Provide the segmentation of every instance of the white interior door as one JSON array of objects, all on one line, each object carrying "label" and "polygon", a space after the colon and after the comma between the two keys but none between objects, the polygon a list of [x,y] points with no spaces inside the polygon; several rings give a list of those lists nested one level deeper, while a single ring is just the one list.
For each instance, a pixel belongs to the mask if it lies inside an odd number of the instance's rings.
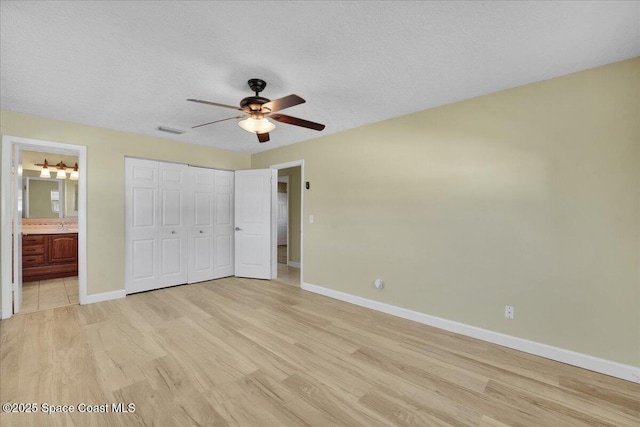
[{"label": "white interior door", "polygon": [[234,232],[234,172],[230,171],[214,170],[214,176],[215,196],[214,203],[215,209],[214,220],[214,278],[219,278],[233,276],[235,272],[234,259]]},{"label": "white interior door", "polygon": [[159,287],[164,287],[187,283],[188,279],[187,261],[188,255],[187,237],[188,233],[187,220],[187,177],[188,165],[159,162],[159,228],[158,232],[159,238]]},{"label": "white interior door", "polygon": [[235,276],[268,279],[272,277],[271,257],[272,219],[272,182],[274,186],[277,179],[277,171],[273,169],[259,169],[255,170],[243,170],[235,172]]},{"label": "white interior door", "polygon": [[128,294],[158,288],[158,217],[157,213],[158,197],[158,162],[147,160],[125,158],[125,230],[126,234],[125,255],[126,259],[125,274],[125,289]]},{"label": "white interior door", "polygon": [[13,310],[14,314],[19,313],[22,303],[22,225],[23,203],[23,193],[22,164],[22,155],[21,148],[15,144],[14,154],[13,171],[13,191],[15,191],[17,197],[12,197],[12,201],[16,204],[13,208],[14,231],[13,229],[14,243],[13,270]]},{"label": "white interior door", "polygon": [[205,168],[189,167],[189,198],[191,222],[189,237],[188,278],[188,283],[194,283],[214,279],[214,170]]}]

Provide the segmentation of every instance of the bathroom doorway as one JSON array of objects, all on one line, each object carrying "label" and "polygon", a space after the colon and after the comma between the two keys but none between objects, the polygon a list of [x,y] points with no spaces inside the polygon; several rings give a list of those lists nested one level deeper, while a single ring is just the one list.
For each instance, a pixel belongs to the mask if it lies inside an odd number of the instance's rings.
[{"label": "bathroom doorway", "polygon": [[[40,297],[43,309],[75,303],[85,304],[87,297],[86,261],[86,147],[82,146],[8,136],[3,136],[2,161],[2,242],[2,292],[1,317],[5,319],[21,312],[40,309]],[[58,182],[58,189],[49,190],[47,199],[44,204],[34,199],[27,215],[25,208],[25,182],[36,182],[38,177],[30,177],[36,172],[28,172],[22,160],[23,154],[43,155],[43,159],[32,162],[44,163],[45,156],[53,156],[54,160],[47,158],[52,174],[61,174],[63,169],[66,177],[53,178]],[[33,218],[33,212],[40,210],[39,204],[43,205],[43,212],[48,211],[49,218]],[[36,267],[27,274],[27,281],[23,281],[23,266]],[[29,306],[23,306],[24,298],[23,290],[27,292]],[[46,260],[51,262],[52,269],[41,268]],[[76,182],[68,185],[60,183],[67,180]],[[34,309],[33,293],[38,296]],[[72,172],[77,179],[70,179]],[[28,283],[38,281],[37,286]]]}]

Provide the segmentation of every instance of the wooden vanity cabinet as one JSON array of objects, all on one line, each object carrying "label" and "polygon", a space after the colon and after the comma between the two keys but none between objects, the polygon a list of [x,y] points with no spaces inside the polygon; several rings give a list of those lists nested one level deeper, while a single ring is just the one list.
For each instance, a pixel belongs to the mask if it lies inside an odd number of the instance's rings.
[{"label": "wooden vanity cabinet", "polygon": [[33,234],[23,235],[22,240],[22,262],[23,282],[27,282],[39,280],[44,280],[63,277],[76,276],[78,269],[78,250],[77,233],[67,233],[63,234]]}]

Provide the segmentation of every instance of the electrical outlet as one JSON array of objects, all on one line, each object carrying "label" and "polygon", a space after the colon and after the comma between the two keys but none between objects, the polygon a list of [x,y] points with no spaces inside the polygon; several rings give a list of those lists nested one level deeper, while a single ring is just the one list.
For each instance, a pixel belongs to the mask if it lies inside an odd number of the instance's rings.
[{"label": "electrical outlet", "polygon": [[509,305],[505,306],[505,312],[504,314],[507,319],[513,320],[515,315],[514,314],[514,307],[512,306],[507,306]]}]

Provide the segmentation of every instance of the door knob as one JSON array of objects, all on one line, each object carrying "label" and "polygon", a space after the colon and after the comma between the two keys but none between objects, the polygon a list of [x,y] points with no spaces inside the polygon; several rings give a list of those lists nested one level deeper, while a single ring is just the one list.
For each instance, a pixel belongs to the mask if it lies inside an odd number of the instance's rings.
[{"label": "door knob", "polygon": [[199,233],[202,234],[203,234],[203,230],[200,230]]},{"label": "door knob", "polygon": [[236,232],[237,231],[241,231],[242,229],[238,227],[235,227]]},{"label": "door knob", "polygon": [[177,231],[173,230],[172,229],[171,234],[176,234],[176,232]]}]

